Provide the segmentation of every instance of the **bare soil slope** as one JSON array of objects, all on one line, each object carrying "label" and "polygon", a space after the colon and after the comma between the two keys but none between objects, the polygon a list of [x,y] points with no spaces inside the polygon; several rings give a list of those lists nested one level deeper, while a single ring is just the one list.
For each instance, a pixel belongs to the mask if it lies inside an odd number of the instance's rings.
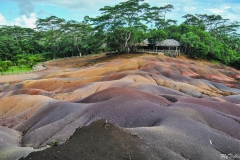
[{"label": "bare soil slope", "polygon": [[[205,159],[210,160],[220,159],[222,154],[240,155],[240,71],[223,65],[215,65],[203,60],[194,60],[181,56],[177,58],[172,58],[161,55],[116,54],[107,56],[102,55],[54,61],[47,63],[48,70],[37,73],[37,77],[29,78],[24,77],[17,79],[12,77],[11,83],[4,81],[0,87],[0,136],[0,159],[17,159],[31,153],[26,159],[50,159],[54,158],[63,159],[174,159]],[[57,146],[46,147],[55,142]]]}]

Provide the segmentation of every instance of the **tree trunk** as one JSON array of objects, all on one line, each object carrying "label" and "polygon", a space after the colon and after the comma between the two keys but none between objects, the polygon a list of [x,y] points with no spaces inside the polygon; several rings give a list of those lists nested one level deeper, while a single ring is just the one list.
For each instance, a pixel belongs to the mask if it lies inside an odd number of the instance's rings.
[{"label": "tree trunk", "polygon": [[128,54],[130,50],[128,44],[128,42],[131,36],[131,32],[130,31],[129,36],[127,32],[125,38],[124,50],[127,51]]}]

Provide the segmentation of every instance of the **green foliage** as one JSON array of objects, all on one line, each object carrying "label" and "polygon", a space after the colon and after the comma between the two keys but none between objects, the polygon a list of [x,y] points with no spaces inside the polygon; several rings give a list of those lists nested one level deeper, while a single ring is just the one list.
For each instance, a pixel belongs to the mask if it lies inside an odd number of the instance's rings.
[{"label": "green foliage", "polygon": [[51,146],[57,146],[57,142],[54,140],[51,141]]},{"label": "green foliage", "polygon": [[237,58],[237,59],[231,62],[231,66],[233,66],[240,70],[240,57]]},{"label": "green foliage", "polygon": [[4,72],[11,73],[23,73],[28,71],[32,71],[32,69],[27,66],[24,65],[20,67],[18,66],[12,66],[8,68],[9,69]]},{"label": "green foliage", "polygon": [[211,62],[217,65],[221,64],[220,63],[219,61],[215,60],[211,60]]},{"label": "green foliage", "polygon": [[141,21],[144,21],[144,14],[149,8],[149,4],[145,3],[141,3],[144,1],[142,0],[127,0],[129,1],[121,2],[114,6],[106,6],[100,9],[102,13],[102,15],[95,18],[86,17],[87,20],[92,23],[95,27],[94,29],[101,32],[105,32],[108,40],[107,42],[111,49],[114,50],[118,50],[122,52],[129,52],[131,44],[137,39],[134,36],[134,32],[140,30],[144,31],[145,29],[146,31],[146,25]]},{"label": "green foliage", "polygon": [[160,42],[168,38],[168,34],[165,30],[159,29],[150,29],[148,35],[148,39],[149,43],[152,43],[153,44],[157,42]]},{"label": "green foliage", "polygon": [[178,21],[169,19],[166,20],[166,14],[167,12],[171,12],[174,8],[174,6],[170,4],[167,5],[158,7],[155,6],[151,7],[148,5],[147,11],[143,16],[143,20],[144,20],[148,23],[146,24],[151,24],[151,28],[153,28],[153,26],[158,29],[163,29],[167,27],[172,25],[176,25],[176,22]]},{"label": "green foliage", "polygon": [[240,25],[240,23],[238,22],[230,22],[229,19],[224,19],[220,16],[222,15],[216,15],[198,14],[194,15],[188,14],[182,17],[186,19],[184,23],[192,26],[197,26],[201,28],[203,30],[205,30],[212,34],[212,36],[217,37],[226,34],[230,35],[231,34],[236,32]]},{"label": "green foliage", "polygon": [[33,69],[28,66],[23,64],[15,66],[14,65],[11,61],[0,61],[0,72],[3,73],[17,73],[21,72],[21,73],[25,71],[29,71]]},{"label": "green foliage", "polygon": [[3,72],[7,70],[8,68],[8,66],[6,62],[5,61],[1,61],[0,59],[0,72]]},{"label": "green foliage", "polygon": [[41,62],[43,59],[41,55],[35,54],[37,55],[27,54],[20,54],[16,56],[16,60],[17,64],[20,68],[25,65],[29,67],[30,68],[31,68],[36,64],[39,62]]},{"label": "green foliage", "polygon": [[42,52],[41,54],[43,58],[44,56],[44,59],[48,60],[53,59],[53,53],[51,52]]},{"label": "green foliage", "polygon": [[18,42],[14,40],[11,36],[6,35],[4,36],[0,36],[0,59],[3,60],[12,60],[15,58],[13,57],[17,55],[17,54],[22,52],[21,48],[20,47]]}]

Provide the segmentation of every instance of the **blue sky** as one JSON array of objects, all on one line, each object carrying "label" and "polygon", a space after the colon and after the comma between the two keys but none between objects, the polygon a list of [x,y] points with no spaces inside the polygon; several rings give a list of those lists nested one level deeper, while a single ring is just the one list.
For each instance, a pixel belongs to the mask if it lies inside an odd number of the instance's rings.
[{"label": "blue sky", "polygon": [[[89,15],[90,17],[94,17],[100,15],[99,8],[106,6],[111,6],[120,2],[122,2],[125,0],[0,0],[0,25],[18,25],[23,27],[27,27],[34,28],[37,18],[43,18],[48,17],[52,15],[69,20],[73,20],[82,21],[84,16]],[[240,0],[144,0],[152,6],[163,6],[168,4],[172,4],[174,6],[174,10],[166,15],[167,18],[176,20],[180,23],[183,21],[182,16],[188,14],[217,14],[232,21],[240,21]]]}]

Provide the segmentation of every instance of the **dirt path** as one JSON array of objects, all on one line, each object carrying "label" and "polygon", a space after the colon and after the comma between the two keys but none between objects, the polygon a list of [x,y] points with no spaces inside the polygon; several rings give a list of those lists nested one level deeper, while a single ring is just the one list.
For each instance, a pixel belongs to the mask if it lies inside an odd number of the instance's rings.
[{"label": "dirt path", "polygon": [[60,67],[49,66],[47,69],[43,70],[41,70],[43,68],[37,68],[39,69],[42,71],[38,71],[30,73],[20,74],[12,75],[8,75],[0,76],[0,83],[12,82],[21,81],[29,79],[34,79],[39,78],[52,72],[63,69]]},{"label": "dirt path", "polygon": [[[93,60],[97,58],[97,57],[90,56],[86,58],[83,57],[79,58],[71,58],[70,58],[66,60],[57,60],[45,63],[45,64],[47,67],[47,69],[43,69],[45,68],[41,64],[37,66],[36,65],[38,71],[30,73],[19,74],[9,75],[0,76],[0,83],[12,82],[16,82],[31,79],[36,79],[44,76],[50,73],[61,70],[74,67],[81,67],[87,65],[86,62],[86,60]],[[80,65],[82,64],[83,61],[84,63],[84,65]]]}]

